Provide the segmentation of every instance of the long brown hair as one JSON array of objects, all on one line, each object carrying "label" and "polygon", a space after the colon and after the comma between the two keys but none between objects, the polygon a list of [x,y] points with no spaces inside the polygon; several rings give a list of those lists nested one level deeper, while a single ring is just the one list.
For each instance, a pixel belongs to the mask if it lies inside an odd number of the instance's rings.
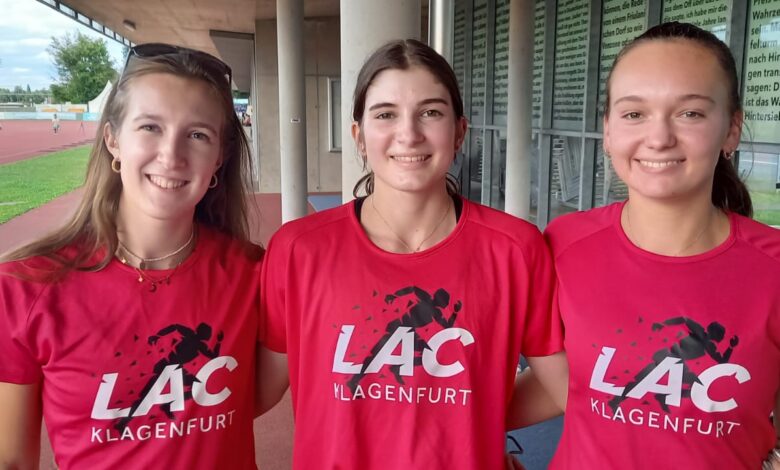
[{"label": "long brown hair", "polygon": [[[361,126],[365,108],[365,103],[367,92],[377,75],[386,70],[407,70],[414,66],[420,66],[429,71],[448,90],[457,121],[464,116],[463,103],[455,74],[445,59],[433,49],[424,43],[413,39],[390,41],[375,51],[364,63],[358,75],[353,98],[353,120]],[[353,195],[357,198],[362,187],[368,196],[374,192],[374,172],[369,172],[358,181],[353,189]],[[446,179],[447,192],[452,196],[458,193],[458,183],[454,176],[447,172]],[[365,155],[361,155],[364,171],[367,167],[367,159]]]},{"label": "long brown hair", "polygon": [[[729,114],[732,118],[742,110],[736,67],[734,59],[727,45],[711,33],[692,24],[675,22],[668,22],[653,27],[631,41],[619,52],[614,61],[606,82],[606,93],[605,116],[609,115],[610,91],[610,86],[612,74],[620,60],[629,52],[637,46],[646,42],[654,41],[683,40],[691,41],[707,49],[717,60],[725,75],[728,94],[728,108]],[[712,194],[711,198],[713,205],[723,210],[734,212],[748,217],[752,216],[753,210],[751,198],[746,186],[740,178],[734,165],[721,150],[719,155],[714,174]]]},{"label": "long brown hair", "polygon": [[117,248],[118,242],[116,221],[122,187],[120,175],[111,170],[112,157],[103,138],[103,130],[108,124],[115,135],[119,131],[125,115],[128,99],[129,88],[135,79],[148,74],[163,73],[206,83],[218,100],[224,116],[224,123],[221,135],[222,164],[216,174],[219,182],[217,186],[208,190],[195,207],[195,221],[229,235],[249,247],[249,235],[246,198],[249,192],[247,176],[250,170],[250,148],[239,120],[234,111],[230,85],[224,77],[201,65],[197,58],[189,54],[171,54],[151,57],[135,57],[129,61],[122,75],[109,94],[98,128],[96,138],[89,159],[84,187],[84,195],[71,219],[63,226],[49,234],[3,256],[3,262],[41,256],[51,262],[51,272],[46,277],[47,281],[57,279],[71,270],[97,271],[109,264]]}]

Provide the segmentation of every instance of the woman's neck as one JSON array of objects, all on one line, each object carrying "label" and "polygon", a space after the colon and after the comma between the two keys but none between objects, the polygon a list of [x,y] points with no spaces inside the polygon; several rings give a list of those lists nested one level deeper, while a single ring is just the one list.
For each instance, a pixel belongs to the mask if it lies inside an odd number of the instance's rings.
[{"label": "woman's neck", "polygon": [[432,194],[412,193],[377,187],[373,194],[368,197],[362,206],[361,224],[369,237],[376,245],[385,250],[396,253],[409,253],[422,251],[435,245],[448,236],[456,226],[456,219],[453,201],[445,188]]},{"label": "woman's neck", "polygon": [[675,257],[696,255],[709,251],[724,242],[729,235],[730,227],[728,217],[725,213],[713,206],[709,198],[691,202],[679,203],[659,202],[636,196],[629,196],[629,200],[624,206],[621,216],[622,229],[633,244],[646,251],[662,255]]},{"label": "woman's neck", "polygon": [[124,263],[143,269],[169,269],[175,267],[188,257],[194,248],[196,239],[195,226],[192,219],[177,221],[164,221],[152,219],[140,221],[124,217],[121,210],[117,218],[117,233],[119,244],[117,255]]}]

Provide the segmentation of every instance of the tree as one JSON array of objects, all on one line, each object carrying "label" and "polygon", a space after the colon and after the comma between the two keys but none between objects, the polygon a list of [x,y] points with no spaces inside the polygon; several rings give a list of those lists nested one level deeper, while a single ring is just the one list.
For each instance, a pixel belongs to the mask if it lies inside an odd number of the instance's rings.
[{"label": "tree", "polygon": [[21,86],[16,86],[12,89],[0,87],[0,103],[30,103],[39,104],[45,102],[50,95],[49,89],[45,88],[37,90],[32,90],[28,92],[24,91]]},{"label": "tree", "polygon": [[85,103],[94,98],[102,91],[105,86],[106,81],[115,79],[117,73],[113,67],[105,41],[101,39],[92,39],[80,33],[73,35],[67,34],[60,38],[52,37],[52,41],[48,49],[57,70],[59,83],[51,85],[51,91],[55,101],[60,102]]}]

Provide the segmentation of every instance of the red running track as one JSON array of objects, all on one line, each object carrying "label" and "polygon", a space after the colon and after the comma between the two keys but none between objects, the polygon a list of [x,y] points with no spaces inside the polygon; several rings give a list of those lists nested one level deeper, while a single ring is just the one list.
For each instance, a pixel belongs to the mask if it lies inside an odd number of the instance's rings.
[{"label": "red running track", "polygon": [[[50,120],[0,120],[0,161],[0,165],[93,142],[99,123],[87,121],[60,121],[60,129],[57,135],[53,133]],[[83,123],[83,129],[79,126]]]}]

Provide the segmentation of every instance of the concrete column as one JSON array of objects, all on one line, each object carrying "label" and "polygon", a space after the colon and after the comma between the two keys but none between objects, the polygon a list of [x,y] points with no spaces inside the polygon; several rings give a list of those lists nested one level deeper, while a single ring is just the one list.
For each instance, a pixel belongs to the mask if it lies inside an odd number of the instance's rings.
[{"label": "concrete column", "polygon": [[351,135],[352,113],[352,99],[358,73],[366,58],[376,49],[390,40],[411,38],[420,39],[421,23],[421,0],[340,0],[341,36],[342,156],[342,198],[344,202],[351,200],[353,187],[363,174],[362,163]]},{"label": "concrete column", "polygon": [[429,0],[428,44],[446,59],[451,65],[453,58],[453,45],[454,39],[453,35],[454,21],[454,0]]},{"label": "concrete column", "polygon": [[305,87],[304,65],[303,10],[303,0],[277,0],[277,35],[279,86],[279,115],[280,139],[282,223],[307,215],[308,206],[307,197],[307,177]]},{"label": "concrete column", "polygon": [[[259,126],[258,123],[258,98],[259,91],[257,73],[256,49],[253,46],[253,53],[251,59],[251,90],[248,104],[252,106],[252,111],[250,131],[251,135],[252,167],[252,182],[251,186],[254,192],[259,192],[260,184],[260,171],[261,167],[260,160],[260,151],[258,133]],[[253,42],[256,40],[253,37]]]},{"label": "concrete column", "polygon": [[505,212],[528,220],[530,214],[531,178],[530,162],[532,150],[531,130],[532,126],[532,90],[533,68],[534,26],[534,0],[510,0],[509,57],[508,100],[506,166],[506,185]]}]

